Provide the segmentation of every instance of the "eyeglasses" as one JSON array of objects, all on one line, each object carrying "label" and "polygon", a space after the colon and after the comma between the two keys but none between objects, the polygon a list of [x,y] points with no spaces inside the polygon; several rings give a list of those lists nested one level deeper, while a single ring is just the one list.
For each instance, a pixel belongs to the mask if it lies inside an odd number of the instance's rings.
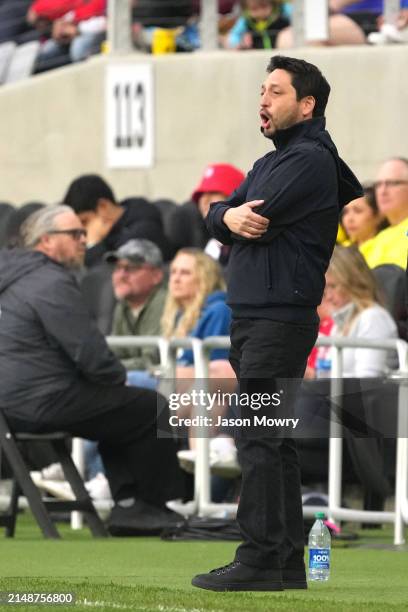
[{"label": "eyeglasses", "polygon": [[374,182],[374,188],[377,189],[383,186],[387,188],[392,187],[396,187],[401,185],[408,184],[408,180],[401,180],[393,179],[395,180],[390,180],[378,181]]},{"label": "eyeglasses", "polygon": [[52,230],[46,233],[51,234],[65,234],[69,235],[75,240],[79,241],[82,237],[86,238],[87,234],[86,230],[81,228],[73,228],[75,229],[57,230]]}]

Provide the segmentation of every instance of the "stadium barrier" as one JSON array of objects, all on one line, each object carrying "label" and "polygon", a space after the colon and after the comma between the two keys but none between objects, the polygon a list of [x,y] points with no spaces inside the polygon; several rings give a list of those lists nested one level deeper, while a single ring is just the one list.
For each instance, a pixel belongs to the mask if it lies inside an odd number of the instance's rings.
[{"label": "stadium barrier", "polygon": [[[404,522],[408,524],[408,353],[408,344],[401,339],[380,341],[359,339],[355,340],[339,337],[319,337],[315,346],[333,346],[333,360],[330,396],[333,400],[341,396],[343,371],[342,354],[343,348],[364,348],[397,350],[399,369],[389,377],[399,385],[398,406],[398,432],[395,477],[395,511],[391,512],[348,509],[341,507],[343,442],[336,419],[332,417],[330,425],[328,495],[329,499],[329,507],[303,506],[304,517],[313,517],[316,511],[322,511],[329,514],[331,519],[362,521],[370,523],[394,523],[394,544],[404,544]],[[208,440],[197,439],[196,478],[200,479],[196,488],[199,492],[198,503],[198,513],[205,516],[223,508],[226,512],[234,510],[234,504],[212,504],[209,498],[209,467]],[[203,340],[203,349],[207,361],[210,349],[230,346],[228,340],[214,337]],[[196,377],[201,378],[205,372],[199,365],[196,369]]]},{"label": "stadium barrier", "polygon": [[[340,397],[342,386],[342,375],[343,371],[342,352],[344,348],[371,348],[377,350],[397,350],[399,369],[391,374],[389,378],[399,385],[398,400],[398,430],[395,476],[395,511],[372,511],[352,509],[341,507],[343,442],[339,430],[340,425],[332,418],[330,425],[328,493],[329,507],[303,506],[304,517],[311,518],[317,510],[325,512],[334,520],[344,520],[371,523],[394,523],[394,545],[404,544],[404,524],[408,523],[408,344],[402,340],[355,340],[339,337],[319,337],[315,346],[333,346],[332,373],[330,395],[332,399]],[[215,348],[229,348],[230,342],[229,337],[209,337],[202,341],[195,338],[184,338],[167,340],[163,338],[150,336],[138,337],[127,336],[117,337],[109,336],[107,340],[110,347],[157,347],[160,354],[161,374],[171,381],[175,376],[178,349],[192,349],[194,357],[194,366],[195,378],[200,380],[200,388],[205,387],[209,372],[209,354]],[[235,513],[238,505],[229,503],[214,503],[210,501],[209,437],[201,436],[196,439],[195,488],[194,503],[189,505],[189,513],[196,513],[203,517],[222,511],[229,513]],[[81,526],[76,513],[74,529]],[[76,457],[77,465],[83,462],[80,453]]]}]

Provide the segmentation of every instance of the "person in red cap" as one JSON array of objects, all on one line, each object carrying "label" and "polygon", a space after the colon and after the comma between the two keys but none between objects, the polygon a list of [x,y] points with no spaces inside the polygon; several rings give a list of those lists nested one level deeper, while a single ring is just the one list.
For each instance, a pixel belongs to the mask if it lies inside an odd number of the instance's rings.
[{"label": "person in red cap", "polygon": [[[245,178],[244,174],[233,165],[220,163],[216,163],[207,166],[199,183],[196,187],[192,195],[192,200],[196,203],[203,218],[207,216],[211,203],[226,200],[238,188]],[[211,238],[205,248],[205,252],[222,265],[226,265],[228,259],[230,247],[224,247],[217,239]]]}]

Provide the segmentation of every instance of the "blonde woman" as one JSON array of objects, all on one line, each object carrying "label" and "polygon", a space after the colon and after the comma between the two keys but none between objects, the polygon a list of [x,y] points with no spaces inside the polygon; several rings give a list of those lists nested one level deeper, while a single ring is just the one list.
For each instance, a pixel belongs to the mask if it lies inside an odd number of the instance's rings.
[{"label": "blonde woman", "polygon": [[[375,340],[397,338],[397,326],[388,311],[381,305],[382,301],[374,276],[368,267],[363,257],[356,247],[336,246],[326,274],[326,290],[325,294],[334,323],[330,336],[343,336],[355,339],[371,339]],[[361,348],[343,349],[343,369],[345,377],[374,377],[383,375],[387,370],[387,351]]]},{"label": "blonde woman", "polygon": [[[219,264],[201,250],[192,248],[187,248],[179,250],[170,266],[168,294],[162,318],[162,329],[164,337],[194,337],[203,339],[209,336],[229,336],[231,313],[225,302],[225,284]],[[228,349],[214,349],[210,355],[211,362],[222,360],[223,364],[217,363],[218,376],[223,378],[227,371],[232,377],[232,370],[228,363]],[[184,350],[178,360],[178,377],[192,376],[193,354],[191,350]],[[211,368],[213,375],[215,368]]]},{"label": "blonde woman", "polygon": [[[168,293],[162,319],[162,329],[164,337],[194,337],[203,339],[210,336],[229,336],[231,312],[225,301],[226,296],[225,284],[219,264],[201,250],[193,248],[184,248],[177,253],[170,266]],[[235,375],[228,360],[229,349],[213,349],[210,354],[210,362],[209,373],[212,384],[210,390],[234,391],[236,384]],[[176,373],[177,379],[194,379],[194,362],[192,350],[183,350],[178,359],[178,364]],[[216,439],[211,442],[217,446],[217,458],[236,454],[234,443],[230,438]],[[195,456],[188,451],[180,451],[178,455],[182,465],[193,464]],[[226,406],[216,403],[211,412],[215,423],[220,414],[224,413]],[[191,414],[191,407],[187,406],[176,413],[180,418]],[[191,448],[195,447],[194,432],[190,431],[189,443]],[[188,390],[179,382],[177,387],[179,392]]]}]

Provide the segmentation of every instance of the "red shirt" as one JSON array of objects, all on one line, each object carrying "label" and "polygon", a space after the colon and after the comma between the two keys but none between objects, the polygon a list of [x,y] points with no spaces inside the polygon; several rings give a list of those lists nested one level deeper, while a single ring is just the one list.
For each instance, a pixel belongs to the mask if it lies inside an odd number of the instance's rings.
[{"label": "red shirt", "polygon": [[41,18],[53,21],[62,17],[69,12],[73,12],[73,22],[76,23],[98,16],[105,15],[106,11],[106,0],[36,0],[31,4],[31,9]]},{"label": "red shirt", "polygon": [[[323,335],[325,336],[329,336],[332,328],[335,322],[329,317],[328,317],[321,320],[319,327],[319,336]],[[311,352],[308,358],[307,365],[309,367],[315,369],[318,349],[317,347],[314,347]]]}]

